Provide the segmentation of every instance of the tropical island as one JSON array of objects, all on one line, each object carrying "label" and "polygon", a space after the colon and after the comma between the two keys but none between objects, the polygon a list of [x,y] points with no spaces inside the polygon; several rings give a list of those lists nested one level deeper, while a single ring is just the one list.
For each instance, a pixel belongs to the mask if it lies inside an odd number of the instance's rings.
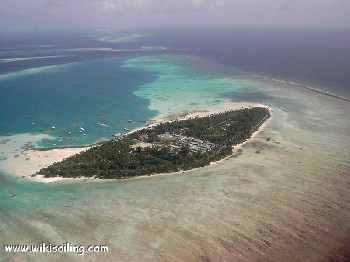
[{"label": "tropical island", "polygon": [[183,171],[206,166],[213,162],[220,160],[232,154],[233,147],[246,141],[270,116],[269,108],[262,107],[254,107],[238,109],[210,115],[205,117],[197,117],[184,120],[177,120],[169,122],[163,122],[155,126],[143,128],[126,134],[116,134],[114,139],[93,147],[42,169],[33,176],[42,175],[46,178],[53,177],[64,177],[68,178],[91,177],[102,179],[119,179],[163,173]]}]

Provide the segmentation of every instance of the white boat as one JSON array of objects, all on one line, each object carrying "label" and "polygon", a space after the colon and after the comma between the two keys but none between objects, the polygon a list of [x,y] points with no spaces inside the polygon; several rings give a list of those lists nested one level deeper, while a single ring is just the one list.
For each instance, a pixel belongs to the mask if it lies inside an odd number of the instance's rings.
[{"label": "white boat", "polygon": [[53,126],[50,128],[54,129],[57,127]]},{"label": "white boat", "polygon": [[124,128],[125,131],[131,131],[127,128]]},{"label": "white boat", "polygon": [[84,131],[84,128],[80,127],[80,130],[83,131]]},{"label": "white boat", "polygon": [[98,123],[99,125],[107,127],[111,127],[109,125],[102,123]]},{"label": "white boat", "polygon": [[73,135],[72,134],[69,130],[68,133],[69,135]]}]

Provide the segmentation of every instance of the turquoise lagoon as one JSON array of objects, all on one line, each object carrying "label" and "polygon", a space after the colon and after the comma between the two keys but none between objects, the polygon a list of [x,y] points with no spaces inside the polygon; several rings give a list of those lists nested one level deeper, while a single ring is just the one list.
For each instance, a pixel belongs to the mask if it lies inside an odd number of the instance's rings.
[{"label": "turquoise lagoon", "polygon": [[[349,186],[349,103],[301,88],[269,81],[261,81],[246,75],[224,75],[210,72],[211,63],[207,60],[180,56],[143,56],[126,59],[105,59],[64,66],[54,71],[25,74],[1,80],[1,88],[8,92],[6,102],[8,107],[1,106],[1,133],[11,143],[11,134],[24,133],[46,133],[56,138],[63,136],[62,146],[83,145],[107,138],[126,127],[131,128],[143,125],[142,120],[190,110],[201,110],[230,102],[246,101],[271,105],[274,112],[272,120],[258,137],[243,147],[243,155],[219,164],[184,174],[119,181],[71,181],[43,184],[12,176],[10,170],[0,174],[0,244],[36,244],[44,241],[56,244],[68,242],[75,244],[107,244],[111,251],[107,254],[89,254],[86,258],[92,260],[137,261],[253,260],[264,259],[279,260],[288,258],[298,260],[318,260],[345,243],[349,234],[350,209],[348,200]],[[3,259],[23,260],[27,259],[60,261],[81,258],[76,254],[5,254],[0,250]],[[46,140],[39,144],[50,148],[53,142]],[[85,127],[86,137],[79,133],[79,127]],[[67,131],[75,132],[70,140]],[[55,131],[50,130],[52,124],[56,126]],[[109,129],[97,123],[107,124]],[[16,117],[9,116],[12,111]],[[17,152],[8,152],[13,156]]]},{"label": "turquoise lagoon", "polygon": [[50,135],[53,139],[41,141],[38,146],[47,148],[77,146],[87,145],[111,138],[114,134],[125,132],[124,128],[131,129],[144,125],[146,120],[159,116],[163,116],[188,110],[205,109],[209,106],[221,103],[224,99],[231,98],[235,101],[247,101],[255,94],[255,102],[265,102],[263,92],[258,90],[252,82],[233,79],[228,77],[211,77],[192,69],[182,67],[180,63],[187,60],[183,57],[144,56],[130,59],[105,59],[25,70],[3,76],[1,80],[1,115],[0,134],[5,135],[29,133]]},{"label": "turquoise lagoon", "polygon": [[[144,120],[154,117],[158,112],[148,109],[149,101],[139,98],[133,94],[142,84],[154,81],[154,76],[136,69],[122,67],[123,59],[105,59],[32,69],[9,74],[1,79],[1,115],[0,134],[37,133],[43,133],[51,135],[55,140],[50,141],[44,141],[39,145],[47,148],[56,147],[87,145],[106,139],[110,139],[112,135],[121,132],[126,128],[130,129],[140,126]],[[79,133],[81,126],[85,131]],[[62,137],[62,142],[58,141]]]}]

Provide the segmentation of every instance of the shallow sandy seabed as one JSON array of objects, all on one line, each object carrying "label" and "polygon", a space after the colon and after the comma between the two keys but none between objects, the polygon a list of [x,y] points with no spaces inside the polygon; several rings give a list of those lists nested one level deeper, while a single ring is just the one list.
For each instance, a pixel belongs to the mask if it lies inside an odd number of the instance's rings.
[{"label": "shallow sandy seabed", "polygon": [[[242,147],[242,154],[228,159],[220,163],[180,175],[151,177],[147,179],[135,179],[123,181],[87,182],[62,182],[45,185],[38,183],[25,185],[36,190],[26,191],[18,188],[17,196],[12,199],[11,206],[2,208],[0,231],[1,242],[36,243],[43,241],[60,244],[66,242],[88,245],[93,243],[109,245],[109,254],[85,254],[84,258],[89,260],[122,261],[321,261],[336,257],[339,249],[349,246],[350,226],[350,159],[350,121],[349,117],[350,103],[310,91],[283,84],[264,81],[255,84],[270,94],[273,117],[258,135]],[[16,255],[18,262],[29,256],[38,260],[60,261],[81,258],[74,254]]]},{"label": "shallow sandy seabed", "polygon": [[[47,183],[65,180],[85,180],[90,178],[71,179],[59,177],[49,178],[45,178],[40,175],[32,176],[43,168],[60,161],[71,156],[87,150],[89,147],[60,148],[45,150],[35,148],[35,143],[43,139],[50,139],[50,136],[46,135],[22,134],[5,137],[7,136],[0,137],[0,141],[3,141],[0,148],[3,150],[3,159],[0,166],[2,172],[15,175],[23,178],[27,178],[35,181]],[[182,113],[174,114],[164,117],[152,119],[146,127],[152,127],[164,121],[183,120],[194,117],[203,117],[212,114],[222,112],[226,110],[232,110],[244,107],[259,106],[266,106],[259,104],[235,103],[227,101],[219,105],[209,106],[204,110],[196,110],[191,112],[187,111],[183,111]],[[131,132],[144,128],[143,127],[130,131]],[[34,148],[27,148],[32,144]]]},{"label": "shallow sandy seabed", "polygon": [[[18,135],[6,136],[0,137],[1,144],[0,147],[2,155],[2,160],[0,164],[0,168],[1,172],[31,179],[31,175],[36,173],[42,168],[57,162],[61,161],[65,158],[86,150],[86,147],[60,149],[44,150],[38,150],[30,148],[31,147],[36,148],[36,143],[43,139],[50,139],[51,137],[47,135],[23,134]],[[63,180],[63,178],[44,178],[38,175],[34,180],[47,183]]]}]

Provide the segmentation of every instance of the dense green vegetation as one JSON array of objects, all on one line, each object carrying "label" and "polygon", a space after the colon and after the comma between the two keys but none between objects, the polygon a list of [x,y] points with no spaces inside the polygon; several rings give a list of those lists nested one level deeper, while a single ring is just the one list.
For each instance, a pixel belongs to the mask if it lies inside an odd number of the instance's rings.
[{"label": "dense green vegetation", "polygon": [[[41,170],[37,173],[46,177],[79,177],[83,176],[88,177],[94,176],[103,179],[124,178],[185,170],[206,166],[211,162],[219,160],[231,154],[233,146],[246,141],[251,135],[270,115],[269,110],[265,108],[255,107],[255,108],[235,110],[204,117],[186,120],[162,123],[152,128],[146,128],[127,135],[122,138],[109,141],[66,159]],[[194,151],[196,147],[193,141],[199,141],[199,147]],[[144,142],[150,147],[141,146]]]}]

